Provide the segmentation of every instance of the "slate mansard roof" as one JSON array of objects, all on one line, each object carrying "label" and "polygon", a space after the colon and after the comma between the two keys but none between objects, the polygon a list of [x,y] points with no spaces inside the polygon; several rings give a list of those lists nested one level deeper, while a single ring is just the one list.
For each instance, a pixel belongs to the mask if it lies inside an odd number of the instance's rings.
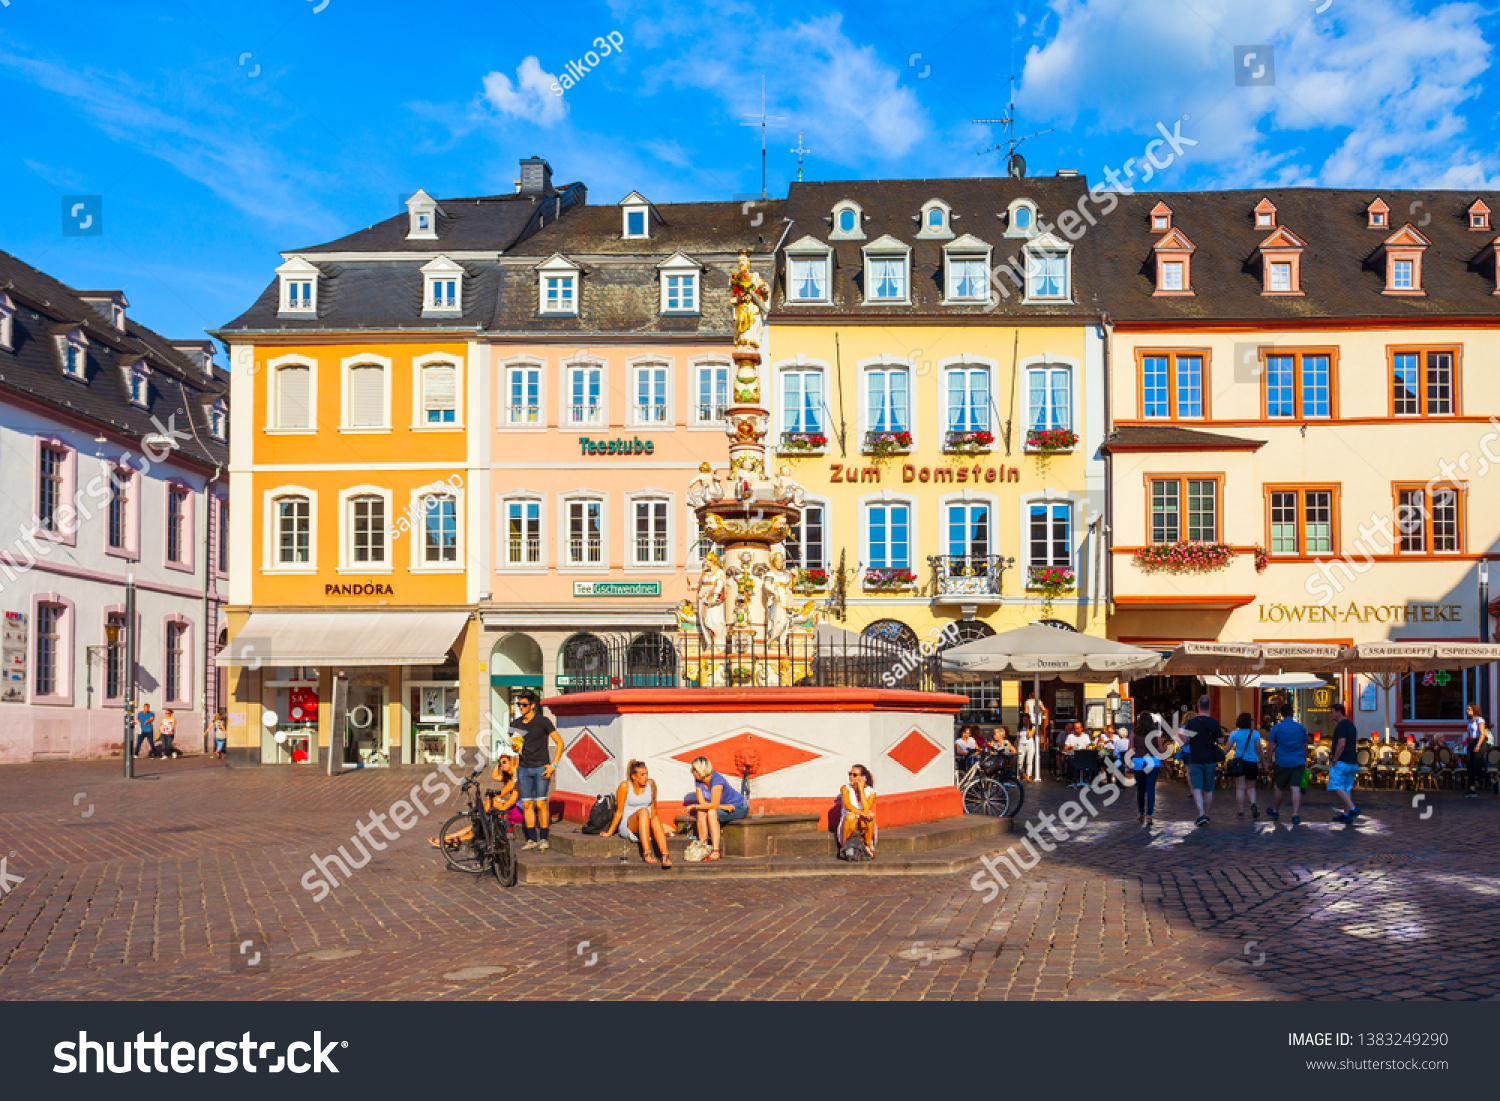
[{"label": "slate mansard roof", "polygon": [[[228,444],[211,436],[208,407],[218,400],[229,402],[229,375],[215,365],[210,376],[177,345],[209,345],[208,337],[171,342],[127,316],[122,333],[75,290],[7,253],[0,252],[0,293],[9,298],[13,310],[11,347],[0,346],[0,395],[14,394],[48,407],[69,418],[81,418],[105,431],[139,440],[160,433],[159,425],[189,434],[189,438],[175,437],[179,456],[211,466],[227,466]],[[62,339],[75,330],[84,337],[85,371],[82,379],[65,374]],[[146,407],[131,402],[127,368],[139,363],[149,371]],[[107,292],[84,292],[94,299]]]}]

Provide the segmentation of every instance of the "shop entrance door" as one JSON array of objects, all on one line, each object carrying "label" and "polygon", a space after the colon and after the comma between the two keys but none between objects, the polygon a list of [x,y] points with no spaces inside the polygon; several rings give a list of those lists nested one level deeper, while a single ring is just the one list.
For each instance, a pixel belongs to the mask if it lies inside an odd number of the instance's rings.
[{"label": "shop entrance door", "polygon": [[343,763],[356,767],[383,767],[389,764],[387,740],[385,725],[387,688],[383,687],[350,685],[348,692],[348,705]]}]

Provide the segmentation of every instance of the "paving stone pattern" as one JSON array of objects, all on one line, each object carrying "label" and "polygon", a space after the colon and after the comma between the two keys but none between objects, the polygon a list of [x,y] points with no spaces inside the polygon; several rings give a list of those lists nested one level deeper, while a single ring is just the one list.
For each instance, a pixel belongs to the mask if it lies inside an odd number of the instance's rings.
[{"label": "paving stone pattern", "polygon": [[[1437,793],[1418,810],[1402,792],[1370,792],[1367,816],[1353,829],[1331,824],[1331,798],[1311,792],[1301,827],[1235,820],[1232,794],[1219,793],[1213,825],[1194,830],[1185,789],[1162,786],[1155,829],[1140,829],[1129,792],[990,903],[970,886],[971,874],[852,876],[831,860],[828,877],[659,880],[513,888],[447,871],[426,840],[457,803],[436,809],[320,903],[300,884],[312,856],[336,852],[370,811],[385,811],[422,779],[420,771],[361,771],[332,779],[307,769],[230,770],[210,758],[139,762],[140,780],[121,780],[118,761],[29,764],[0,767],[0,854],[17,883],[0,900],[0,996],[9,999],[618,999],[1488,999],[1500,996],[1498,799]],[[1069,793],[1051,783],[1029,791],[1024,821],[1059,806]],[[1014,833],[971,848],[973,859],[1018,841]]]}]

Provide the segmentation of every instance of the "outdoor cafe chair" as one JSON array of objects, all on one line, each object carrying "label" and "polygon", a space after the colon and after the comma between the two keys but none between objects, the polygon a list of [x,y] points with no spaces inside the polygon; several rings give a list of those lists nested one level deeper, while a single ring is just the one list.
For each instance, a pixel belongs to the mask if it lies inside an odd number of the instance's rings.
[{"label": "outdoor cafe chair", "polygon": [[1395,770],[1395,756],[1393,748],[1387,744],[1377,749],[1372,748],[1371,772],[1377,785],[1391,786]]},{"label": "outdoor cafe chair", "polygon": [[1486,757],[1488,785],[1500,795],[1500,747],[1490,747]]},{"label": "outdoor cafe chair", "polygon": [[1437,768],[1438,754],[1433,748],[1427,748],[1422,751],[1415,769],[1415,788],[1420,789],[1425,787],[1435,789],[1437,785]]},{"label": "outdoor cafe chair", "polygon": [[1372,753],[1368,747],[1357,748],[1357,771],[1355,779],[1355,785],[1372,786],[1372,773],[1371,769]]},{"label": "outdoor cafe chair", "polygon": [[1392,777],[1394,783],[1399,789],[1403,784],[1415,788],[1415,763],[1416,755],[1410,747],[1402,746],[1395,752],[1395,762]]},{"label": "outdoor cafe chair", "polygon": [[1314,749],[1314,760],[1310,767],[1312,783],[1321,782],[1326,789],[1330,765],[1329,761],[1330,751],[1328,747],[1320,745]]},{"label": "outdoor cafe chair", "polygon": [[1445,745],[1437,749],[1438,763],[1437,775],[1442,787],[1452,788],[1454,783],[1454,776],[1456,769],[1453,751]]}]

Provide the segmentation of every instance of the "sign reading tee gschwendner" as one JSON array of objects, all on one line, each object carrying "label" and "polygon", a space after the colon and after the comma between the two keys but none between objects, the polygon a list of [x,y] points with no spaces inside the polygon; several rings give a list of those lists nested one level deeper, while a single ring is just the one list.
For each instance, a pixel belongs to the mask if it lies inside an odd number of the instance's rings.
[{"label": "sign reading tee gschwendner", "polygon": [[622,582],[602,581],[574,581],[572,594],[576,597],[660,597],[662,592],[660,581],[626,581]]}]

